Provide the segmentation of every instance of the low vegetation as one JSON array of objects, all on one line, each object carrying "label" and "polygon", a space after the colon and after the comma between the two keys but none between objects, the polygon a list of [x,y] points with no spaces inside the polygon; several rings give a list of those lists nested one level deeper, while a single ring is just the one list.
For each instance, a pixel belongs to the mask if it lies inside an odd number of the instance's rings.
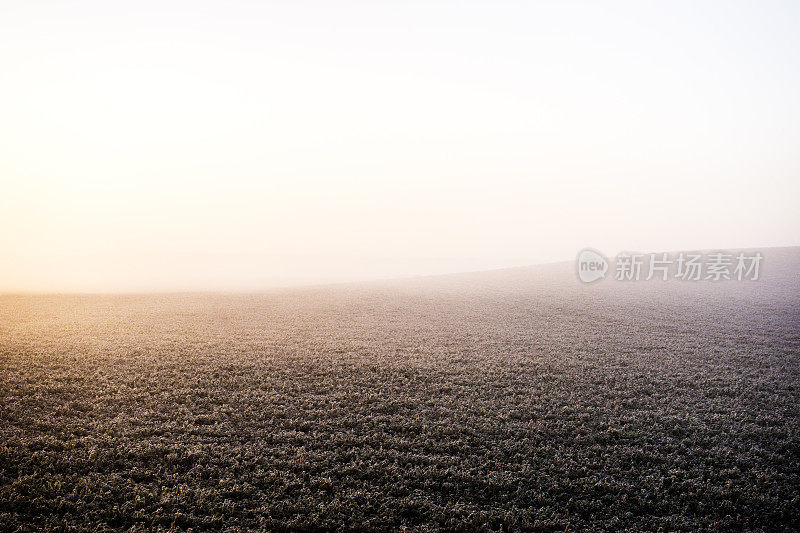
[{"label": "low vegetation", "polygon": [[271,292],[255,295],[65,296],[6,296],[0,298],[0,529],[9,531],[134,529],[253,530],[419,529],[424,530],[736,529],[797,530],[800,526],[800,295],[795,274],[755,283],[624,284],[607,281],[582,287],[554,267],[408,281]]}]

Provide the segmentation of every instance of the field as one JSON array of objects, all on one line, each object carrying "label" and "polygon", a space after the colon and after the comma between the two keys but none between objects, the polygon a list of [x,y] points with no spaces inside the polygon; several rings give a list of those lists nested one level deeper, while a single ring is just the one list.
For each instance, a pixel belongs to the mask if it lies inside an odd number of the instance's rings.
[{"label": "field", "polygon": [[191,529],[196,530],[448,530],[715,529],[800,530],[800,249],[769,249],[762,281],[577,284],[569,264],[439,277],[273,291],[257,294],[192,294],[93,296],[0,296],[0,530]]}]

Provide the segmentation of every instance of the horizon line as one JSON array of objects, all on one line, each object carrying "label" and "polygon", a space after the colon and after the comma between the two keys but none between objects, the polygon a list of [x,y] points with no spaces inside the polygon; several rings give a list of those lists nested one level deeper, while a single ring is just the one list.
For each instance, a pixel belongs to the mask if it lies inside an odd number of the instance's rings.
[{"label": "horizon line", "polygon": [[[268,293],[278,291],[312,289],[374,283],[382,283],[464,275],[469,275],[550,266],[573,262],[575,258],[571,259],[476,270],[455,271],[440,273],[365,278],[353,280],[320,282],[314,283],[294,283],[288,284],[235,289],[210,289],[138,290],[56,291],[40,290],[0,291],[0,297],[29,296],[136,296],[179,295],[239,295]],[[664,253],[671,254],[683,252],[741,251],[760,251],[795,248],[800,248],[800,244],[789,245],[758,247],[742,247],[728,248],[722,247],[643,252],[635,252],[645,254],[656,253]],[[634,252],[633,250],[620,250],[628,252]]]}]

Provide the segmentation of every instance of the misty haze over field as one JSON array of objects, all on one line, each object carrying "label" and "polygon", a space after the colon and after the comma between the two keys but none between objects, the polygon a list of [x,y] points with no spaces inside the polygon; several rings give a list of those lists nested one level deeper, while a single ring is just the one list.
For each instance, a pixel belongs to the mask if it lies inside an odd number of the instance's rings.
[{"label": "misty haze over field", "polygon": [[204,0],[5,0],[0,3],[0,533],[35,531],[800,531],[800,1],[576,1]]},{"label": "misty haze over field", "polygon": [[483,270],[569,260],[586,245],[606,252],[790,246],[800,244],[798,141],[800,137],[800,6],[795,2],[358,2],[277,2],[146,0],[126,4],[84,0],[66,3],[35,0],[3,2],[0,15],[0,228],[0,292],[141,292],[231,290],[250,291],[285,286]]}]

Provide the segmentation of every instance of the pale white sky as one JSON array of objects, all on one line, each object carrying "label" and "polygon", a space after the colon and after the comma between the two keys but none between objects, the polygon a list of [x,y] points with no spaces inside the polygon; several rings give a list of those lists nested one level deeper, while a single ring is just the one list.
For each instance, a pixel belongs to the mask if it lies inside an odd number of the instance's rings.
[{"label": "pale white sky", "polygon": [[800,245],[800,4],[789,2],[144,2],[43,2],[27,0],[0,2],[0,291],[100,291],[254,289],[280,285],[475,270],[571,259],[585,245],[607,252]]}]

